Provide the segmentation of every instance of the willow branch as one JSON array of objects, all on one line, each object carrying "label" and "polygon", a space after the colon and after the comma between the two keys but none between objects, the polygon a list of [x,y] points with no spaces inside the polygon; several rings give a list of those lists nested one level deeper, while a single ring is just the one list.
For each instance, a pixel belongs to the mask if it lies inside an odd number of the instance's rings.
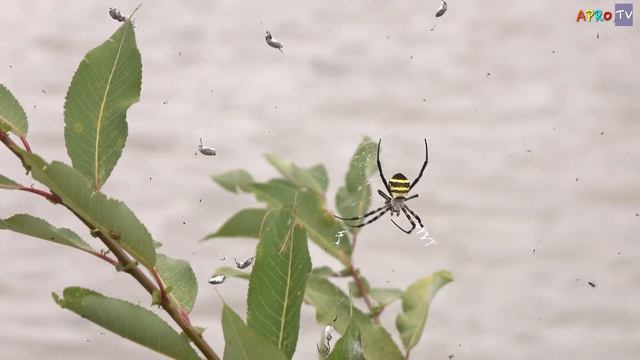
[{"label": "willow branch", "polygon": [[380,324],[379,319],[379,312],[376,312],[371,300],[369,296],[368,290],[364,285],[360,276],[359,271],[354,265],[353,258],[354,253],[353,250],[356,244],[357,238],[357,232],[353,236],[352,249],[351,256],[351,260],[348,267],[349,271],[360,294],[361,294],[370,314],[372,314],[372,319],[376,324]]},{"label": "willow branch", "polygon": [[[162,284],[155,269],[150,269],[150,271],[158,282],[158,285],[138,266],[136,261],[129,256],[119,243],[103,233],[93,224],[62,201],[60,197],[54,193],[48,193],[44,191],[27,187],[21,187],[20,190],[27,191],[44,197],[53,202],[61,204],[71,212],[87,226],[91,230],[92,234],[97,234],[98,237],[113,254],[117,258],[117,262],[101,253],[90,252],[91,254],[100,258],[114,265],[119,265],[139,283],[148,293],[152,295],[156,292],[166,294],[162,286]],[[192,326],[187,313],[177,304],[167,296],[162,295],[160,305],[178,325],[207,359],[212,360],[221,360],[218,356],[197,330]],[[23,158],[19,151],[19,147],[10,139],[7,133],[0,131],[0,142],[4,143],[22,162]],[[28,148],[28,143],[24,145]]]},{"label": "willow branch", "polygon": [[[141,268],[137,266],[137,262],[128,255],[118,242],[105,235],[87,220],[64,203],[62,204],[84,223],[93,233],[97,234],[100,239],[115,256],[118,260],[118,264],[137,281],[152,296],[155,291],[164,294],[164,290],[157,286],[155,282],[144,273]],[[214,360],[221,360],[210,346],[202,337],[198,331],[192,326],[188,317],[183,309],[168,297],[163,295],[161,299],[160,305],[180,327],[207,359]],[[150,271],[155,274],[155,269]]]}]

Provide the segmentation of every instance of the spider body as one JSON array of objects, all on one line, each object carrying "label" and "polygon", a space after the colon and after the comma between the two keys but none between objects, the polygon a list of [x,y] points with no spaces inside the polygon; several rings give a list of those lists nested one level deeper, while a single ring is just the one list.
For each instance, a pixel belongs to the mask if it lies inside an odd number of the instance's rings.
[{"label": "spider body", "polygon": [[392,198],[404,198],[408,193],[410,189],[410,181],[406,177],[406,176],[401,173],[397,173],[390,178],[389,183],[390,190]]},{"label": "spider body", "polygon": [[425,147],[425,160],[419,173],[415,180],[411,181],[402,173],[397,173],[391,177],[388,183],[384,176],[380,159],[380,152],[381,138],[378,143],[377,154],[377,164],[380,176],[387,192],[379,189],[377,193],[385,199],[385,204],[377,209],[368,212],[360,216],[348,218],[343,218],[336,215],[333,215],[342,220],[351,221],[364,219],[374,214],[375,216],[357,225],[346,224],[352,227],[362,227],[373,222],[381,217],[388,212],[393,216],[399,217],[402,212],[411,224],[411,227],[408,231],[401,227],[392,219],[391,220],[399,229],[408,234],[412,232],[416,227],[416,223],[412,219],[416,219],[421,228],[425,228],[424,227],[419,216],[406,205],[407,201],[418,197],[418,194],[407,196],[412,188],[416,185],[422,176],[428,162],[428,151],[426,138],[424,139]]}]

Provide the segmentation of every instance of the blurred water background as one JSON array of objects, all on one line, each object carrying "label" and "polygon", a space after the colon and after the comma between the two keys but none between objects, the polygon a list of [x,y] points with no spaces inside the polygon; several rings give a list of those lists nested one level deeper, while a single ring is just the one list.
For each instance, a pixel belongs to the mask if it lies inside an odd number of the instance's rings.
[{"label": "blurred water background", "polygon": [[[549,359],[640,359],[640,145],[639,24],[628,28],[574,22],[579,8],[614,8],[609,1],[449,1],[449,10],[432,31],[437,0],[391,2],[369,1],[160,1],[146,2],[137,14],[137,39],[143,62],[142,100],[130,109],[128,146],[103,191],[128,203],[169,255],[190,260],[201,285],[192,321],[208,328],[204,337],[222,354],[221,300],[206,282],[214,268],[251,255],[256,241],[243,239],[197,242],[241,208],[256,204],[252,197],[229,194],[211,182],[209,175],[244,167],[261,181],[277,175],[261,155],[272,152],[306,166],[324,162],[330,175],[329,199],[342,183],[349,158],[364,135],[383,139],[383,163],[388,175],[400,171],[414,178],[423,160],[423,137],[429,140],[430,162],[411,207],[420,215],[437,244],[425,247],[420,235],[405,236],[384,218],[362,230],[355,261],[374,286],[405,287],[417,278],[440,269],[452,270],[456,280],[437,294],[422,341],[412,353],[412,359]],[[160,356],[101,329],[53,303],[50,293],[75,284],[145,304],[150,300],[137,284],[94,258],[64,247],[0,231],[0,359],[154,359]],[[28,112],[32,147],[47,158],[68,161],[63,138],[63,101],[69,81],[85,53],[106,39],[120,25],[107,16],[108,6],[117,6],[127,15],[138,1],[4,1],[0,18],[0,81],[12,90]],[[69,213],[29,194],[3,191],[0,196],[0,218],[26,211],[89,235]],[[304,305],[296,359],[313,359],[322,327],[315,324],[313,308]],[[241,315],[245,310],[246,282],[228,280],[219,291]],[[0,174],[31,184],[15,158],[6,150],[0,152]],[[218,150],[215,158],[194,156],[200,137]],[[285,45],[283,55],[263,43],[266,29]],[[313,265],[339,265],[312,245]],[[382,319],[392,330],[399,303],[387,309]],[[376,176],[372,185],[382,188]]]}]

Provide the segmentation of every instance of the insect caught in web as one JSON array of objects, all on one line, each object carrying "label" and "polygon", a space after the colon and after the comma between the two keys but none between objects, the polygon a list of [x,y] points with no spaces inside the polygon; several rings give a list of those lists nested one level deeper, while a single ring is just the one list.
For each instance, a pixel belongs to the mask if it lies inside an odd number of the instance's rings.
[{"label": "insect caught in web", "polygon": [[204,146],[202,142],[202,138],[200,138],[200,144],[198,147],[199,152],[203,154],[204,155],[210,156],[214,156],[216,155],[216,151],[215,148],[207,147],[209,146]]},{"label": "insect caught in web", "polygon": [[276,40],[269,31],[266,31],[266,34],[265,39],[268,45],[279,50],[282,54],[283,52],[282,47],[283,49],[283,44]]},{"label": "insect caught in web", "polygon": [[[377,165],[380,176],[387,191],[387,193],[379,189],[377,193],[385,199],[385,204],[377,209],[368,212],[360,216],[345,218],[334,215],[336,218],[347,221],[363,220],[363,222],[356,225],[346,224],[351,227],[362,227],[375,221],[388,212],[391,212],[391,216],[395,215],[399,217],[401,212],[405,215],[411,225],[410,229],[406,230],[399,225],[392,219],[391,220],[398,228],[409,235],[416,227],[416,223],[413,221],[412,217],[416,219],[421,228],[424,228],[420,217],[406,205],[407,201],[418,197],[418,193],[407,197],[407,195],[419,181],[423,174],[428,162],[428,151],[426,138],[424,139],[425,149],[425,160],[419,173],[415,180],[411,181],[402,173],[398,173],[392,176],[388,182],[384,176],[380,160],[380,152],[381,138],[378,143],[377,152]],[[375,214],[375,216],[365,221],[366,218]]]},{"label": "insect caught in web", "polygon": [[209,284],[216,285],[222,284],[226,280],[226,276],[222,274],[216,274],[218,275],[213,275],[208,281]]},{"label": "insect caught in web", "polygon": [[248,258],[243,261],[238,261],[234,256],[234,260],[238,269],[244,269],[250,266],[253,262],[255,258],[255,256],[253,256]]},{"label": "insect caught in web", "polygon": [[115,20],[122,22],[126,21],[126,17],[122,16],[119,9],[115,8],[110,8],[109,13],[110,16]]}]

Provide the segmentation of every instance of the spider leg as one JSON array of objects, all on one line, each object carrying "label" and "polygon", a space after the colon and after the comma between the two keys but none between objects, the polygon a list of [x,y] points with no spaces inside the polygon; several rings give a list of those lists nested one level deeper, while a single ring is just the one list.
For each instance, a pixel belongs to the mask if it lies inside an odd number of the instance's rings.
[{"label": "spider leg", "polygon": [[418,182],[422,176],[425,169],[427,165],[428,161],[428,150],[426,138],[424,139],[425,147],[425,160],[420,171],[418,176],[411,184],[409,188],[410,191]]},{"label": "spider leg", "polygon": [[416,228],[416,224],[415,223],[405,209],[404,205],[402,208],[402,210],[403,212],[411,224],[411,228],[408,230],[406,230],[401,227],[392,219],[391,220],[394,224],[394,225],[407,234],[409,234]]},{"label": "spider leg", "polygon": [[390,193],[391,195],[391,191],[388,183],[383,174],[382,168],[380,160],[380,151],[381,139],[379,139],[379,141],[377,151],[377,166],[383,183],[389,195]]},{"label": "spider leg", "polygon": [[405,205],[404,204],[403,209],[404,211],[405,209],[413,215],[413,216],[418,222],[420,226],[420,227],[424,228],[424,226],[421,221],[420,217],[407,206]]},{"label": "spider leg", "polygon": [[420,195],[417,194],[415,194],[405,199],[405,202],[412,199],[416,198]]},{"label": "spider leg", "polygon": [[[390,197],[381,190],[378,190],[378,194],[382,196],[382,197],[386,199],[384,200],[390,201],[391,199]],[[417,196],[416,194],[415,196]]]},{"label": "spider leg", "polygon": [[388,207],[388,203],[384,203],[386,204],[374,210],[368,212],[360,216],[349,218],[345,218],[335,215],[333,216],[335,217],[342,220],[357,220],[362,219]]},{"label": "spider leg", "polygon": [[362,227],[373,222],[378,219],[390,210],[391,208],[387,206],[387,208],[383,211],[381,211],[378,215],[363,223],[357,225],[353,225],[347,224],[348,226],[353,227],[358,227],[356,228]]}]

